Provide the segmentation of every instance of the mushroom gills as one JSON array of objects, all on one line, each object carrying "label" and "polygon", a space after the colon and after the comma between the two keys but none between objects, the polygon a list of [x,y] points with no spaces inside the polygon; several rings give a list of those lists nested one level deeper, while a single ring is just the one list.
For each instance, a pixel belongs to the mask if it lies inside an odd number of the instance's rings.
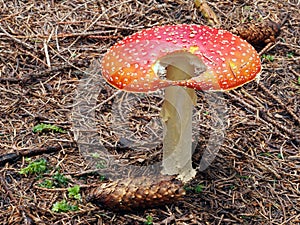
[{"label": "mushroom gills", "polygon": [[[174,81],[183,80],[189,80],[190,78],[199,76],[202,72],[203,74],[207,69],[206,65],[203,62],[199,57],[189,52],[183,51],[177,51],[179,52],[174,52],[170,54],[168,54],[158,59],[152,67],[153,71],[161,78],[159,79],[165,79]],[[174,67],[178,69],[179,71],[175,73],[173,72],[168,72],[167,74],[167,69],[170,68],[174,68]]]}]

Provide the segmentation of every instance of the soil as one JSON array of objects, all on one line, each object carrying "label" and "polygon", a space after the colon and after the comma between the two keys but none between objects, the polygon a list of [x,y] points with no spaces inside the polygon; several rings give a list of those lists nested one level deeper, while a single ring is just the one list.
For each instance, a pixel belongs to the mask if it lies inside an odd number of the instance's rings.
[{"label": "soil", "polygon": [[[187,193],[183,200],[154,208],[150,207],[134,212],[116,212],[105,207],[88,202],[87,197],[89,188],[108,179],[131,177],[131,166],[144,168],[161,161],[161,126],[159,122],[159,113],[163,97],[161,92],[145,95],[136,95],[119,92],[102,81],[99,62],[109,47],[119,40],[139,30],[157,25],[189,23],[211,25],[191,0],[139,0],[42,1],[29,0],[25,1],[1,1],[0,18],[0,175],[0,224],[189,224],[300,224],[300,65],[300,18],[299,1],[226,1],[209,1],[209,5],[220,20],[220,28],[232,30],[244,22],[253,23],[271,20],[282,24],[279,36],[265,48],[261,46],[255,46],[261,55],[263,68],[259,83],[251,82],[235,90],[210,96],[215,100],[209,100],[207,93],[199,91],[194,123],[194,142],[196,147],[193,157],[194,166],[198,167],[202,156],[209,147],[214,146],[215,158],[208,167],[198,172],[195,178],[185,186]],[[46,169],[38,173],[20,174],[36,160],[45,159]],[[56,212],[52,206],[64,199],[71,205],[76,206],[65,212]],[[98,147],[104,147],[109,157],[124,166],[110,167]],[[81,196],[77,199],[69,195],[68,188],[79,185]],[[97,140],[92,151],[77,140],[92,141]],[[36,132],[36,126],[42,124],[54,125]],[[81,119],[85,116],[91,116],[91,111],[95,120]],[[221,123],[217,108],[222,110]],[[213,107],[220,102],[220,108]]]}]

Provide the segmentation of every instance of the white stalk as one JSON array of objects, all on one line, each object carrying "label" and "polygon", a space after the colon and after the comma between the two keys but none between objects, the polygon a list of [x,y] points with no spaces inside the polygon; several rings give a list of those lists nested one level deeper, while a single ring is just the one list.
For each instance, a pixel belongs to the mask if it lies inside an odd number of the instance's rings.
[{"label": "white stalk", "polygon": [[[165,99],[162,108],[161,116],[164,127],[163,150],[163,169],[162,173],[170,175],[178,175],[178,178],[185,182],[189,181],[191,179],[196,175],[196,171],[192,166],[192,116],[194,105],[196,102],[196,95],[195,90],[188,88],[174,86],[166,88],[165,93]],[[187,80],[194,76],[195,66],[195,62],[189,60],[194,60],[186,57],[186,53],[181,53],[177,55],[165,58],[163,63],[167,64],[166,77],[169,80]],[[196,63],[199,63],[198,58]]]}]

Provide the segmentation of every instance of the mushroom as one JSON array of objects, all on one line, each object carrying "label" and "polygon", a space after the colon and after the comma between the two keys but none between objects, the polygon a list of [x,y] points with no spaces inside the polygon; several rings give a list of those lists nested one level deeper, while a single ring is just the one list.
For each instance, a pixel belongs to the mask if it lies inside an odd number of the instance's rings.
[{"label": "mushroom", "polygon": [[244,40],[227,31],[199,25],[180,24],[160,26],[142,30],[114,44],[104,56],[102,62],[102,75],[108,83],[117,88],[129,92],[150,92],[165,88],[165,97],[161,112],[162,121],[164,125],[162,174],[177,175],[184,183],[195,176],[196,172],[192,165],[192,110],[196,100],[195,90],[214,91],[224,91],[236,88],[258,77],[261,71],[261,62],[258,54],[252,46]]}]

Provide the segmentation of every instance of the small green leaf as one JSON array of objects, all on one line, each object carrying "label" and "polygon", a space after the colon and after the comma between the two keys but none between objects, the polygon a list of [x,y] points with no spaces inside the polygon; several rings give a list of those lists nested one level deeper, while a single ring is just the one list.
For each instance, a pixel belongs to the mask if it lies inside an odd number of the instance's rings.
[{"label": "small green leaf", "polygon": [[287,57],[289,58],[293,58],[294,54],[293,52],[289,52],[288,54],[287,52]]},{"label": "small green leaf", "polygon": [[96,168],[99,169],[103,169],[107,167],[106,164],[107,163],[103,160],[100,160],[100,161],[96,163]]},{"label": "small green leaf", "polygon": [[47,179],[45,180],[41,183],[39,185],[40,187],[49,188],[50,189],[54,187],[54,184],[52,180],[49,180]]},{"label": "small green leaf", "polygon": [[271,62],[273,62],[275,58],[273,57],[275,56],[263,54],[262,57],[262,58],[267,60]]},{"label": "small green leaf", "polygon": [[35,133],[47,132],[51,132],[66,133],[66,131],[59,127],[55,125],[40,123],[42,124],[39,124],[33,127],[32,131]]},{"label": "small green leaf", "polygon": [[187,191],[193,191],[194,193],[199,194],[203,191],[204,185],[201,184],[197,184],[197,185],[193,187],[191,186],[186,186],[183,188]]},{"label": "small green leaf", "polygon": [[64,186],[68,184],[69,180],[68,178],[67,178],[62,174],[58,172],[57,172],[51,177],[55,180],[56,186]]},{"label": "small green leaf", "polygon": [[247,5],[243,7],[245,11],[246,10],[248,11],[251,10],[251,6],[247,6]]},{"label": "small green leaf", "polygon": [[100,154],[98,153],[93,153],[90,155],[94,158],[99,158],[100,156]]},{"label": "small green leaf", "polygon": [[76,205],[72,205],[68,203],[64,198],[62,201],[54,203],[51,210],[55,212],[61,212],[76,211],[78,210],[78,206]]},{"label": "small green leaf", "polygon": [[209,115],[209,113],[210,112],[206,111],[202,114],[207,115]]},{"label": "small green leaf", "polygon": [[31,158],[27,157],[25,157],[25,161],[29,163],[31,162]]},{"label": "small green leaf", "polygon": [[27,167],[21,169],[19,173],[22,174],[26,175],[31,174],[41,174],[45,172],[46,172],[47,168],[46,164],[46,160],[44,159],[39,159],[41,160],[37,160],[33,162],[30,162]]},{"label": "small green leaf", "polygon": [[68,188],[68,196],[69,198],[73,198],[79,200],[81,200],[81,196],[79,192],[80,192],[80,186],[78,185],[76,185],[73,187]]},{"label": "small green leaf", "polygon": [[261,152],[260,155],[262,156],[271,157],[273,155],[269,152]]},{"label": "small green leaf", "polygon": [[245,175],[237,175],[237,178],[238,176],[241,180],[242,179],[246,180],[250,178],[249,176]]},{"label": "small green leaf", "polygon": [[101,181],[103,181],[107,178],[103,175],[100,175],[99,180]]},{"label": "small green leaf", "polygon": [[150,215],[149,214],[146,218],[146,221],[143,223],[146,225],[152,225],[153,223],[153,217]]},{"label": "small green leaf", "polygon": [[195,189],[193,187],[189,186],[184,186],[184,190],[187,191],[193,191]]},{"label": "small green leaf", "polygon": [[298,78],[298,85],[300,85],[300,75]]},{"label": "small green leaf", "polygon": [[195,190],[194,188],[195,193],[199,194],[200,193],[203,191],[204,186],[200,184],[198,184],[197,186],[196,184]]}]

